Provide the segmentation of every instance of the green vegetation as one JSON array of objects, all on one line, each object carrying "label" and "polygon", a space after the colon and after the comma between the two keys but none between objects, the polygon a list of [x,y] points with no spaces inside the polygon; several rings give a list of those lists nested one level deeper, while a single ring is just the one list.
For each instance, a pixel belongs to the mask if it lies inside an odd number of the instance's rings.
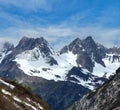
[{"label": "green vegetation", "polygon": [[27,84],[24,84],[23,86],[27,91],[31,93],[32,92],[32,88]]},{"label": "green vegetation", "polygon": [[74,104],[73,104],[68,108],[65,110],[75,110],[76,106],[75,102]]},{"label": "green vegetation", "polygon": [[93,97],[94,96],[96,92],[90,91],[89,92],[86,98],[89,99]]},{"label": "green vegetation", "polygon": [[0,93],[2,93],[2,89],[0,85]]}]

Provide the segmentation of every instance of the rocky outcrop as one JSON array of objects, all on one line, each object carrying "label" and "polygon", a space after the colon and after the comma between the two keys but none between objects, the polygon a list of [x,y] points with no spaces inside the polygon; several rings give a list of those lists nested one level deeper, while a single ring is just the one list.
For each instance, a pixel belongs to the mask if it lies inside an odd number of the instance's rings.
[{"label": "rocky outcrop", "polygon": [[104,61],[103,63],[102,58],[104,58],[105,57],[106,49],[104,46],[100,45],[94,41],[92,37],[90,36],[89,35],[86,39],[82,40],[81,40],[78,38],[76,39],[68,45],[61,49],[60,53],[63,54],[68,52],[69,51],[76,55],[77,53],[77,57],[76,61],[78,66],[80,65],[84,68],[88,69],[91,72],[93,72],[94,62],[95,61],[100,64],[104,66],[105,66]]},{"label": "rocky outcrop", "polygon": [[[74,105],[74,110],[117,110],[119,109],[116,109],[120,107],[120,67],[116,72],[115,76],[114,76],[108,81],[99,88],[94,91],[90,91],[87,95],[83,96],[83,98],[75,104]],[[70,109],[72,110],[72,108]]]}]

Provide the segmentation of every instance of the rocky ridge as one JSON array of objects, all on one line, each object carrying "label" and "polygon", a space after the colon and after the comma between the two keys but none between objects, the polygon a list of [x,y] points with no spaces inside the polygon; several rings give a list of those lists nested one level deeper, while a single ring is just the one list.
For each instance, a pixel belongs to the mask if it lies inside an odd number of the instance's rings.
[{"label": "rocky ridge", "polygon": [[94,91],[89,92],[87,95],[83,96],[83,98],[79,101],[72,105],[70,109],[69,107],[69,110],[119,110],[120,106],[120,67],[116,72],[116,74],[108,81],[99,88]]}]

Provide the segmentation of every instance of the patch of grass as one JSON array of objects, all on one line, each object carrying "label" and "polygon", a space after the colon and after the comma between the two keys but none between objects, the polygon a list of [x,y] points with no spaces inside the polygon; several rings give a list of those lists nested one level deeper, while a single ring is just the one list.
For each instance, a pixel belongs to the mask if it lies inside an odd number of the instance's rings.
[{"label": "patch of grass", "polygon": [[27,91],[31,93],[32,91],[32,89],[29,85],[25,84],[23,86]]}]

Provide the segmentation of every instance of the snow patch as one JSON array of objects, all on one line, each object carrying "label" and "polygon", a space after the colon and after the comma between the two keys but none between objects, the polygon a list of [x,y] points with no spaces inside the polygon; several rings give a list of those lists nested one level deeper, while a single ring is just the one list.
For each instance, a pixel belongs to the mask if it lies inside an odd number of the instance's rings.
[{"label": "snow patch", "polygon": [[[74,66],[77,66],[76,59],[77,59],[77,55],[74,55],[72,52],[68,51],[68,52],[61,55],[60,57],[64,60],[70,64]],[[57,59],[59,63],[59,58],[57,58]]]},{"label": "snow patch", "polygon": [[[97,63],[96,61],[95,63],[95,67],[93,69],[93,73],[91,74],[101,77],[106,76],[104,77],[109,78],[111,74],[112,76],[115,72],[115,70],[119,68],[120,64],[120,62],[116,61],[117,62],[111,62],[109,59],[109,57],[107,57],[103,59],[103,63],[104,62],[106,67],[102,66],[102,65]],[[113,54],[109,54],[109,56],[113,56]]]},{"label": "snow patch", "polygon": [[6,55],[5,53],[0,52],[0,64]]},{"label": "snow patch", "polygon": [[13,51],[8,51],[6,54],[4,51],[0,51],[0,64],[4,58],[12,52]]},{"label": "snow patch", "polygon": [[16,87],[6,82],[1,79],[0,78],[0,83],[2,83],[7,86],[11,88],[12,89],[14,89]]},{"label": "snow patch", "polygon": [[[37,108],[30,104],[24,101],[23,101],[17,97],[15,96],[13,96],[13,99],[18,102],[21,103],[25,104],[25,105],[30,107],[34,110],[39,110]],[[41,107],[40,109],[42,110],[44,108]]]},{"label": "snow patch", "polygon": [[42,110],[43,108],[40,104],[33,101],[29,98],[25,98],[30,102],[32,102],[36,105],[38,105],[36,106]]},{"label": "snow patch", "polygon": [[67,54],[61,55],[60,56],[56,54],[52,55],[52,56],[58,63],[58,65],[52,65],[52,66],[46,62],[46,58],[41,55],[41,53],[39,53],[39,59],[35,60],[34,58],[33,60],[33,54],[31,54],[27,51],[28,52],[24,55],[25,52],[21,54],[20,54],[16,57],[15,61],[20,65],[19,68],[24,71],[25,74],[32,76],[36,76],[44,78],[48,80],[63,81],[67,80],[66,79],[66,76],[69,70],[71,70],[73,66],[77,66],[76,61],[77,55],[72,54],[72,52],[68,52]]},{"label": "snow patch", "polygon": [[[91,82],[92,84],[92,79],[90,79],[86,81],[75,75],[72,75],[70,76],[78,80],[79,81],[78,84],[82,84],[81,85],[88,88],[92,90],[95,88],[94,85],[90,85]],[[73,81],[71,82],[78,83],[74,81]]]},{"label": "snow patch", "polygon": [[23,102],[18,98],[19,97],[14,96],[13,95],[13,99],[18,102],[21,103]]},{"label": "snow patch", "polygon": [[1,90],[3,94],[11,96],[11,93],[7,91],[4,89]]}]

